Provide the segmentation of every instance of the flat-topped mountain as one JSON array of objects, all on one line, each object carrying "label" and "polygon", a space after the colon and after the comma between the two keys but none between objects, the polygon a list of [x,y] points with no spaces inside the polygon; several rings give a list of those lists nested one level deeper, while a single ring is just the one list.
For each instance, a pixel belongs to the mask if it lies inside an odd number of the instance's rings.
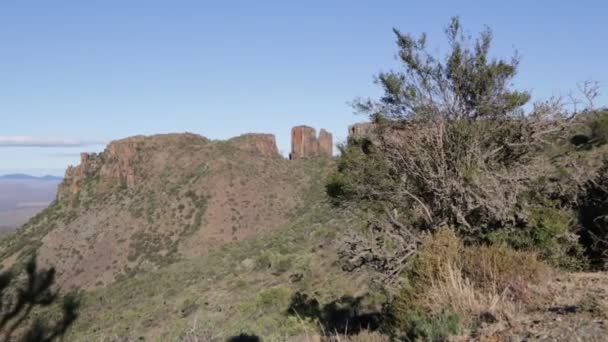
[{"label": "flat-topped mountain", "polygon": [[267,134],[247,134],[225,141],[213,141],[198,135],[186,133],[149,136],[137,136],[112,142],[102,153],[82,153],[80,165],[68,168],[63,181],[58,188],[57,200],[47,209],[2,243],[0,254],[2,265],[6,267],[37,250],[40,263],[56,266],[58,273],[58,283],[63,287],[75,286],[88,288],[111,283],[117,279],[143,270],[153,270],[181,259],[205,254],[210,249],[232,241],[242,240],[285,224],[295,216],[313,182],[318,182],[327,168],[317,166],[329,161],[306,160],[290,161],[278,154],[274,136]]}]

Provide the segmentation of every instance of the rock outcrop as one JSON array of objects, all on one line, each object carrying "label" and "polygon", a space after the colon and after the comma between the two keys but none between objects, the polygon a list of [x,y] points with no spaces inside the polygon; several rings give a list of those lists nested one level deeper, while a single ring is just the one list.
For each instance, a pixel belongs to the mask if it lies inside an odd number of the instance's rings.
[{"label": "rock outcrop", "polygon": [[[200,146],[210,143],[210,140],[195,134],[187,133],[183,134],[166,134],[151,136],[136,136],[111,142],[102,153],[81,153],[80,165],[68,167],[63,181],[58,190],[58,199],[69,197],[78,193],[88,180],[94,179],[96,183],[95,189],[99,192],[117,186],[132,189],[153,170],[147,170],[142,165],[153,163],[154,168],[162,168],[165,157],[155,152],[169,146],[177,147],[182,146],[186,148],[194,146]],[[280,157],[274,135],[270,134],[245,134],[225,142],[237,149],[248,152],[257,157],[268,158]],[[215,146],[219,146],[223,142],[216,142]]]},{"label": "rock outcrop", "polygon": [[290,159],[293,160],[322,156],[326,156],[331,157],[333,154],[333,139],[331,134],[322,128],[318,137],[314,128],[307,126],[297,126],[292,128],[291,137],[292,149],[290,155]]},{"label": "rock outcrop", "polygon": [[69,166],[66,171],[64,179],[58,189],[58,193],[57,194],[59,199],[64,198],[79,192],[86,179],[96,173],[101,166],[97,153],[88,153],[84,152],[80,154],[80,164],[77,166]]},{"label": "rock outcrop", "polygon": [[350,126],[349,125],[348,131],[349,135],[348,133],[349,138],[358,139],[366,137],[370,138],[369,137],[374,133],[373,131],[375,126],[373,123],[369,122],[364,122],[362,123],[357,123]]},{"label": "rock outcrop", "polygon": [[112,142],[107,147],[105,151],[99,154],[93,153],[81,153],[81,160],[79,166],[70,166],[67,170],[62,184],[58,190],[58,198],[63,198],[78,193],[87,180],[96,177],[101,184],[111,185],[122,184],[131,189],[136,183],[135,159],[138,155],[141,144],[143,144],[146,138],[142,136],[138,136]]},{"label": "rock outcrop", "polygon": [[319,135],[318,141],[319,147],[319,152],[321,155],[332,156],[333,154],[333,135],[324,129],[321,129]]},{"label": "rock outcrop", "polygon": [[251,133],[249,134],[245,134],[230,140],[235,143],[238,148],[252,153],[263,157],[280,157],[280,155],[276,142],[275,136],[271,134],[265,134]]}]

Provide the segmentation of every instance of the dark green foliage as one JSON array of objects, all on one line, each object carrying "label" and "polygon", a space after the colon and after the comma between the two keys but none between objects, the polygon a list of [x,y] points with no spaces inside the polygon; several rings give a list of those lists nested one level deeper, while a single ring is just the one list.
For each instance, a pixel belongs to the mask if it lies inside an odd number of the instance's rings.
[{"label": "dark green foliage", "polygon": [[581,237],[581,241],[591,262],[593,267],[597,269],[608,269],[608,161],[604,161],[604,165],[600,170],[596,178],[591,180],[585,185],[584,190],[580,195],[579,218],[582,228],[580,233]]},{"label": "dark green foliage", "polygon": [[608,143],[608,111],[601,111],[593,114],[589,125],[590,129],[590,142],[596,145],[603,145]]},{"label": "dark green foliage", "polygon": [[575,232],[577,221],[576,215],[570,210],[564,208],[560,209],[547,206],[535,208],[531,212],[528,225],[517,227],[510,226],[498,229],[488,234],[489,243],[498,244],[505,243],[514,248],[522,250],[533,250],[538,252],[540,256],[551,264],[555,266],[571,270],[578,270],[586,268],[586,259],[581,245]]},{"label": "dark green foliage", "polygon": [[439,116],[447,116],[454,119],[464,118],[471,119],[486,117],[500,117],[520,112],[522,106],[531,99],[528,93],[509,89],[512,78],[516,75],[518,63],[517,56],[512,57],[510,61],[490,57],[492,34],[489,28],[482,32],[477,40],[471,41],[463,32],[459,19],[455,17],[445,31],[450,47],[450,53],[443,59],[428,52],[425,33],[417,38],[394,29],[399,49],[399,57],[405,68],[404,72],[389,72],[378,75],[377,81],[384,90],[384,96],[378,101],[363,101],[358,104],[358,108],[366,113],[389,118],[426,119]]},{"label": "dark green foliage", "polygon": [[448,337],[459,333],[461,328],[461,319],[458,315],[450,314],[446,314],[438,318],[431,319],[422,314],[413,311],[408,314],[407,321],[407,325],[403,329],[403,339],[410,341],[416,341],[437,342],[446,341]]},{"label": "dark green foliage", "polygon": [[197,195],[194,191],[190,190],[186,192],[185,196],[191,200],[192,204],[195,211],[194,220],[181,234],[181,236],[189,236],[200,229],[203,223],[203,217],[206,211],[207,207],[207,197],[204,195]]},{"label": "dark green foliage", "polygon": [[577,149],[588,150],[605,145],[608,141],[608,110],[606,109],[598,110],[588,111],[579,115],[577,125],[574,125],[573,135],[570,139],[570,143],[576,147]]},{"label": "dark green foliage", "polygon": [[[7,271],[0,274],[0,332],[6,342],[14,339],[22,341],[53,341],[63,336],[72,323],[77,319],[80,302],[78,296],[73,293],[61,298],[53,288],[55,277],[55,272],[54,268],[39,270],[35,259],[33,256],[27,263],[23,272],[17,271]],[[51,306],[62,299],[62,310],[63,314],[61,318],[52,323],[39,317],[35,319],[31,318],[33,311],[39,308]],[[25,324],[31,324],[26,329]]]},{"label": "dark green foliage", "polygon": [[167,265],[180,259],[179,258],[177,247],[177,242],[161,233],[153,231],[139,231],[133,235],[132,240],[129,246],[129,252],[127,256],[128,261],[133,262],[143,263],[146,261],[152,262],[158,265]]},{"label": "dark green foliage", "polygon": [[333,203],[337,205],[348,201],[355,200],[376,201],[381,199],[378,193],[361,191],[361,184],[369,185],[381,191],[389,191],[394,184],[391,180],[389,171],[385,161],[369,139],[350,139],[347,145],[340,146],[341,156],[338,161],[337,170],[330,178],[326,186],[326,191]]}]

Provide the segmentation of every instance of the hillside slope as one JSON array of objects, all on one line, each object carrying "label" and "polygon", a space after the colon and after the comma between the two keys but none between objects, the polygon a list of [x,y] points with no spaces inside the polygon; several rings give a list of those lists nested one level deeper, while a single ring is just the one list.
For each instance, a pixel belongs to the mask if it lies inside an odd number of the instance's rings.
[{"label": "hillside slope", "polygon": [[142,271],[151,271],[185,258],[205,255],[209,249],[233,241],[242,240],[265,231],[271,231],[289,222],[301,206],[312,181],[322,176],[329,161],[287,161],[279,155],[272,135],[248,134],[226,141],[214,141],[192,134],[171,134],[147,137],[139,136],[113,142],[101,154],[82,154],[82,163],[78,166],[69,168],[64,181],[59,187],[57,199],[50,207],[35,217],[20,230],[0,242],[0,259],[3,267],[7,267],[37,251],[40,263],[58,268],[58,284],[64,288],[74,287],[87,288],[109,284],[120,278]]},{"label": "hillside slope", "polygon": [[[105,287],[99,287],[85,293],[80,316],[65,339],[72,341],[226,341],[229,337],[244,334],[260,336],[266,341],[286,341],[295,336],[309,336],[319,334],[319,329],[330,331],[340,324],[348,326],[349,332],[355,328],[352,314],[379,313],[384,299],[370,282],[370,275],[364,272],[357,274],[347,274],[341,271],[335,247],[339,230],[346,225],[357,225],[355,221],[338,214],[318,197],[311,196],[297,218],[290,223],[246,240],[231,242],[212,250],[206,255],[180,261],[151,272],[141,272]],[[298,293],[306,294],[336,318],[336,322],[318,321],[319,317],[307,316],[304,308],[298,314],[289,312]]]}]

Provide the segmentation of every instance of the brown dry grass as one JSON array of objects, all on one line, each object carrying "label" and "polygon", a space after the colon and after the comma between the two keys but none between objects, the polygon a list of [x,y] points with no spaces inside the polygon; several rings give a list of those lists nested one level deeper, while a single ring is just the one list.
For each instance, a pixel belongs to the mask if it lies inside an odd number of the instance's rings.
[{"label": "brown dry grass", "polygon": [[505,246],[465,246],[451,229],[442,229],[433,235],[425,238],[413,266],[414,272],[411,284],[401,293],[402,309],[406,311],[415,307],[432,317],[437,317],[446,313],[459,315],[463,323],[468,324],[482,315],[489,314],[497,318],[503,317],[508,318],[512,317],[533,300],[529,285],[539,284],[547,280],[550,269],[535,257],[534,253],[516,251]]}]

